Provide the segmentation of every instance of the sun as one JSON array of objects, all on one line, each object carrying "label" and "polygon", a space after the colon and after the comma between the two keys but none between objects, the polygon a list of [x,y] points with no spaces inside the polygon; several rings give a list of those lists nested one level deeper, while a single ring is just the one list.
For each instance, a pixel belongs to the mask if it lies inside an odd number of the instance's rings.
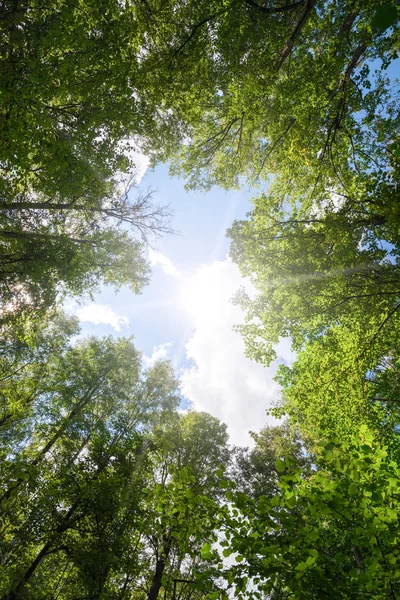
[{"label": "sun", "polygon": [[182,284],[179,298],[181,306],[193,317],[198,317],[206,313],[208,314],[213,312],[213,297],[216,293],[210,287],[205,285],[204,279],[196,274],[195,275],[188,277]]},{"label": "sun", "polygon": [[230,300],[234,289],[228,285],[218,268],[203,267],[198,270],[192,275],[186,278],[182,283],[179,299],[179,303],[185,311],[197,320],[201,320],[206,319],[210,322],[216,322],[224,319],[231,306]]}]

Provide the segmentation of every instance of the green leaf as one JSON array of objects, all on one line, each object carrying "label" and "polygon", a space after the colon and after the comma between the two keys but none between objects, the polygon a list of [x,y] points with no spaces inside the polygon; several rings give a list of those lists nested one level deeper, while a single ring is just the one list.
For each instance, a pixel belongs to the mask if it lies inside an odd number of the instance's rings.
[{"label": "green leaf", "polygon": [[243,556],[239,555],[238,554],[235,558],[235,561],[238,562],[242,562],[243,560]]},{"label": "green leaf", "polygon": [[275,463],[275,467],[278,473],[281,473],[285,471],[285,463],[282,459],[278,459]]},{"label": "green leaf", "polygon": [[358,491],[358,486],[355,484],[353,483],[349,485],[348,492],[351,495],[357,495]]},{"label": "green leaf", "polygon": [[353,567],[350,571],[350,576],[353,578],[357,578],[358,576],[358,569],[354,568]]},{"label": "green leaf", "polygon": [[286,500],[286,504],[289,508],[293,508],[296,504],[297,503],[296,496],[292,496]]},{"label": "green leaf", "polygon": [[203,559],[209,559],[212,557],[211,550],[211,546],[210,544],[206,542],[202,547],[200,550],[200,553]]},{"label": "green leaf", "polygon": [[396,158],[400,160],[400,143],[398,142],[396,143],[395,143],[389,148]]},{"label": "green leaf", "polygon": [[388,3],[378,8],[372,20],[372,27],[380,31],[384,31],[396,23],[398,19],[398,14],[396,6],[392,3]]}]

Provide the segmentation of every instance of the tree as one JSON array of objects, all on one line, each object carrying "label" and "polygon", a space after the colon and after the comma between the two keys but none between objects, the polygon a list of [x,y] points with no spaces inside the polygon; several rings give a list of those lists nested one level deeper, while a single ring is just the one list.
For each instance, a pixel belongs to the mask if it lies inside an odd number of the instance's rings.
[{"label": "tree", "polygon": [[[178,47],[176,60],[191,69],[191,52],[201,53],[202,61],[214,63],[213,75],[215,82],[206,105],[199,107],[197,119],[189,122],[189,142],[183,146],[175,162],[175,171],[188,176],[190,185],[208,188],[215,183],[229,187],[236,185],[246,176],[252,184],[273,174],[282,176],[287,184],[294,181],[309,188],[340,180],[344,173],[354,171],[367,160],[387,163],[394,149],[389,148],[394,141],[391,137],[399,113],[384,72],[398,50],[398,16],[395,6],[373,2],[341,2],[333,4],[306,0],[297,2],[260,3],[245,1],[230,2],[203,10],[188,31],[187,40]],[[377,63],[379,68],[375,79],[371,73]],[[199,73],[199,84],[208,85],[202,79]],[[387,113],[380,109],[388,107]]]},{"label": "tree", "polygon": [[291,336],[295,349],[300,349],[307,341],[315,339],[335,324],[342,324],[349,328],[362,328],[366,346],[393,324],[397,317],[398,303],[398,260],[397,217],[389,218],[395,185],[380,199],[379,192],[370,200],[372,189],[363,197],[364,190],[360,189],[361,200],[342,198],[333,192],[325,194],[325,205],[304,206],[290,197],[291,204],[278,207],[277,190],[257,198],[249,220],[234,223],[229,233],[232,239],[231,254],[245,275],[250,275],[258,294],[253,300],[243,291],[237,298],[247,312],[247,323],[242,328],[251,356],[268,363],[274,355],[272,347],[281,336]]},{"label": "tree", "polygon": [[[33,598],[40,597],[44,589],[56,591],[63,597],[88,593],[94,599],[106,589],[116,592],[124,585],[124,579],[132,553],[137,546],[143,499],[142,490],[148,475],[149,431],[162,419],[161,415],[174,410],[178,399],[176,383],[168,364],[158,364],[146,372],[140,371],[140,356],[129,340],[90,339],[73,346],[59,344],[60,332],[49,331],[39,339],[36,353],[40,359],[49,343],[53,351],[39,381],[33,376],[39,363],[31,362],[21,373],[18,386],[21,391],[30,390],[29,402],[7,407],[8,418],[2,422],[2,451],[0,516],[1,520],[1,563],[2,575],[1,592],[4,598],[19,598],[27,593]],[[131,570],[136,568],[133,560]]]},{"label": "tree", "polygon": [[0,207],[0,246],[2,250],[2,259],[0,265],[0,285],[2,321],[14,318],[25,311],[43,311],[54,305],[62,294],[79,295],[92,292],[102,283],[113,285],[118,288],[127,283],[137,294],[148,280],[148,267],[145,255],[145,247],[152,235],[156,236],[170,231],[168,223],[169,212],[152,202],[150,193],[139,196],[132,202],[128,193],[116,196],[117,190],[111,190],[102,197],[94,197],[87,194],[79,198],[19,198]]},{"label": "tree", "polygon": [[272,427],[266,426],[258,433],[251,434],[255,444],[253,448],[237,448],[231,476],[236,485],[237,491],[243,492],[253,499],[262,496],[272,497],[278,492],[279,480],[279,472],[276,467],[276,463],[283,456],[287,457],[290,470],[301,469],[306,472],[309,461],[299,434],[288,421],[281,425]]},{"label": "tree", "polygon": [[[3,196],[13,198],[15,184],[22,190],[27,182],[47,196],[101,186],[118,170],[128,169],[125,147],[137,143],[155,159],[166,158],[182,151],[185,172],[201,185],[219,182],[231,186],[241,175],[256,177],[280,170],[295,173],[323,169],[332,174],[338,158],[344,167],[355,146],[359,157],[363,151],[386,156],[388,139],[370,138],[372,122],[390,123],[397,109],[390,105],[384,118],[378,108],[386,103],[389,84],[378,74],[375,86],[371,86],[368,61],[379,59],[384,70],[395,56],[398,48],[397,11],[393,4],[369,0],[363,3],[342,0],[334,6],[318,0],[278,1],[268,5],[249,0],[229,0],[222,5],[217,2],[152,1],[142,4],[122,4],[114,0],[85,0],[73,5],[60,0],[44,10],[38,2],[6,3],[2,23],[4,42],[2,118],[2,145],[0,156],[4,177]],[[366,114],[361,123],[354,115],[365,110]],[[364,125],[369,127],[368,136],[363,130]]]},{"label": "tree", "polygon": [[123,141],[133,134],[140,134],[144,124],[150,125],[152,108],[147,109],[142,100],[135,97],[136,77],[144,32],[138,21],[135,7],[108,0],[103,2],[81,1],[73,5],[61,0],[46,7],[37,2],[7,2],[3,9],[2,27],[4,51],[2,66],[4,87],[2,102],[1,162],[3,171],[2,195],[5,199],[14,198],[13,189],[24,190],[26,185],[50,198],[55,194],[79,196],[88,188],[94,193],[101,193],[107,180],[119,170],[129,169],[133,163],[125,154],[132,144]]},{"label": "tree", "polygon": [[374,432],[386,443],[390,444],[399,419],[399,403],[397,382],[399,375],[397,350],[399,336],[397,319],[371,344],[365,344],[363,327],[349,329],[342,326],[333,327],[321,337],[310,343],[299,353],[296,361],[291,367],[280,365],[277,379],[283,388],[282,398],[278,407],[274,410],[275,414],[289,414],[292,423],[297,423],[304,435],[308,435],[310,439],[317,439],[322,430],[327,438],[337,437],[344,440],[352,437],[362,423]]},{"label": "tree", "polygon": [[156,600],[163,588],[165,596],[176,600],[178,594],[182,598],[190,597],[197,586],[196,573],[201,573],[201,549],[204,543],[209,542],[215,535],[217,500],[223,493],[221,478],[228,461],[228,455],[226,427],[215,418],[205,413],[192,412],[182,416],[177,414],[159,430],[155,430],[154,479],[150,487],[147,518],[143,532],[146,542],[143,551],[142,582],[140,587],[146,591],[147,600]]},{"label": "tree", "polygon": [[147,369],[141,369],[140,355],[128,339],[94,338],[72,343],[71,339],[77,332],[75,320],[59,316],[23,345],[8,348],[3,363],[5,378],[13,377],[13,388],[6,383],[1,423],[0,514],[0,595],[5,600],[27,597],[40,599],[44,593],[63,599],[78,597],[117,599],[137,595],[157,599],[160,589],[173,599],[199,597],[197,576],[207,565],[199,550],[214,534],[218,502],[223,494],[221,482],[228,455],[226,427],[206,413],[181,414],[176,411],[181,397],[170,363],[162,361]]},{"label": "tree", "polygon": [[[41,310],[53,305],[59,291],[75,294],[92,291],[101,282],[120,286],[128,283],[137,293],[147,280],[147,266],[137,234],[146,242],[149,233],[161,234],[168,231],[168,211],[153,204],[148,193],[133,201],[121,184],[131,176],[134,163],[130,156],[135,145],[129,138],[152,126],[154,107],[135,97],[136,84],[135,67],[139,67],[139,55],[145,33],[134,8],[115,1],[70,3],[60,0],[47,7],[37,2],[6,2],[2,9],[1,29],[4,50],[1,65],[4,87],[0,107],[0,160],[1,166],[0,203],[0,286],[2,318],[9,319],[27,310]],[[137,236],[129,235],[126,226]]]},{"label": "tree", "polygon": [[362,595],[370,595],[377,598],[396,597],[398,586],[398,558],[397,523],[399,508],[399,496],[396,488],[400,470],[390,450],[364,425],[347,442],[320,440],[318,457],[313,459],[314,469],[305,473],[295,466],[290,456],[284,455],[275,463],[279,476],[278,487],[274,495],[263,495],[253,498],[239,492],[227,495],[232,508],[222,511],[220,523],[226,536],[223,555],[227,557],[234,553],[236,561],[230,566],[226,566],[223,575],[228,590],[240,598],[330,598],[333,590],[336,598],[358,598]]}]

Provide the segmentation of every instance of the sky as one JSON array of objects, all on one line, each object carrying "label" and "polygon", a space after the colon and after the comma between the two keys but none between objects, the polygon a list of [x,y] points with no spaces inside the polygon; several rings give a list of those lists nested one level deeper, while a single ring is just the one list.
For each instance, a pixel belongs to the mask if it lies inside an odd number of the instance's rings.
[{"label": "sky", "polygon": [[143,353],[143,366],[150,366],[158,359],[170,359],[181,382],[183,401],[182,406],[209,412],[227,424],[231,443],[238,445],[251,445],[250,431],[257,431],[267,423],[266,409],[279,397],[279,387],[273,379],[279,362],[290,362],[293,358],[288,340],[282,340],[277,349],[278,359],[268,368],[249,360],[245,355],[244,345],[239,333],[233,331],[233,326],[243,322],[243,314],[240,308],[232,304],[231,298],[241,285],[250,286],[241,276],[237,266],[228,259],[229,241],[224,234],[234,219],[242,219],[251,208],[251,190],[227,191],[215,188],[206,193],[185,191],[183,180],[169,176],[167,165],[160,165],[151,171],[144,158],[138,156],[139,178],[138,192],[152,189],[155,201],[161,205],[169,205],[174,214],[170,225],[176,233],[156,241],[149,250],[149,259],[152,266],[151,282],[140,295],[134,295],[126,286],[116,293],[110,288],[104,288],[92,299],[87,298],[79,302],[69,300],[66,309],[80,319],[83,335],[134,336],[135,347]]}]

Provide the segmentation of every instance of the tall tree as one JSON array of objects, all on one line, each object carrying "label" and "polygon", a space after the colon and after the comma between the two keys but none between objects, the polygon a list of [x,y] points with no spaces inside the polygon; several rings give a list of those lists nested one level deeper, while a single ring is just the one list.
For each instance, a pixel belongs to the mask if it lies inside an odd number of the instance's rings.
[{"label": "tall tree", "polygon": [[244,275],[250,275],[258,293],[255,298],[250,298],[243,290],[238,299],[247,312],[247,322],[242,329],[248,344],[248,352],[260,360],[268,363],[274,355],[272,347],[281,336],[290,336],[297,350],[306,342],[322,334],[332,325],[340,323],[349,327],[362,327],[367,345],[397,318],[399,281],[397,260],[398,252],[398,217],[387,215],[394,204],[394,186],[379,199],[379,189],[374,197],[372,190],[357,202],[357,197],[341,200],[340,196],[327,192],[325,206],[304,207],[292,197],[292,206],[273,207],[273,202],[279,202],[275,191],[257,198],[249,220],[234,223],[229,233],[232,239],[231,256],[239,265]]},{"label": "tall tree", "polygon": [[150,193],[140,195],[133,201],[128,191],[122,193],[115,189],[111,189],[102,196],[86,195],[60,198],[59,194],[51,199],[41,196],[20,197],[12,202],[4,202],[0,209],[0,245],[2,256],[0,263],[0,286],[2,321],[9,320],[22,313],[48,309],[64,294],[79,295],[93,292],[101,282],[118,288],[125,283],[137,294],[148,280],[148,266],[146,260],[146,244],[152,236],[158,236],[169,231],[169,211],[158,206],[152,201]]},{"label": "tall tree", "polygon": [[197,576],[207,565],[199,550],[214,533],[219,500],[223,493],[221,480],[228,456],[226,427],[206,413],[181,414],[176,411],[180,398],[178,385],[169,362],[162,361],[145,370],[141,369],[140,356],[129,339],[91,338],[71,344],[69,339],[76,334],[76,322],[60,316],[33,338],[30,346],[14,349],[14,362],[8,347],[11,367],[19,373],[13,380],[15,391],[5,387],[1,437],[2,464],[0,470],[0,595],[5,600],[43,597],[43,593],[63,599],[76,597],[121,599],[135,596],[156,599],[161,589],[167,598],[200,598]]},{"label": "tall tree", "polygon": [[276,462],[283,456],[287,457],[289,466],[286,474],[300,468],[306,472],[306,468],[310,464],[300,435],[288,421],[281,425],[272,427],[266,426],[257,433],[252,432],[251,435],[255,446],[251,448],[237,448],[235,455],[231,477],[235,483],[237,491],[243,492],[254,498],[262,496],[272,496],[276,494],[279,488],[279,478],[280,474],[276,467]]},{"label": "tall tree", "polygon": [[143,579],[142,586],[147,592],[147,600],[157,600],[162,588],[165,596],[176,600],[178,594],[185,599],[187,593],[196,590],[196,571],[201,572],[200,549],[214,534],[216,524],[217,500],[222,495],[221,478],[228,461],[227,435],[226,427],[215,418],[205,413],[194,412],[182,416],[178,414],[160,430],[155,432],[154,480],[149,496],[149,512],[143,533],[147,542],[144,548]]},{"label": "tall tree", "polygon": [[[37,342],[36,358],[40,359],[50,345],[53,354],[47,355],[48,365],[33,361],[20,372],[18,386],[22,393],[29,388],[29,401],[6,407],[7,419],[3,419],[1,441],[2,451],[0,516],[1,520],[1,591],[5,598],[16,598],[27,593],[33,597],[40,597],[42,584],[50,590],[70,580],[74,593],[84,589],[95,599],[107,583],[114,569],[123,578],[117,567],[119,552],[125,562],[137,543],[141,496],[139,492],[145,485],[148,445],[146,438],[151,425],[156,426],[162,414],[174,410],[178,400],[177,385],[169,365],[162,363],[145,372],[140,371],[140,356],[129,340],[90,339],[71,347],[54,327]],[[36,366],[41,367],[41,378],[34,377]],[[131,537],[129,526],[134,528]]]}]

